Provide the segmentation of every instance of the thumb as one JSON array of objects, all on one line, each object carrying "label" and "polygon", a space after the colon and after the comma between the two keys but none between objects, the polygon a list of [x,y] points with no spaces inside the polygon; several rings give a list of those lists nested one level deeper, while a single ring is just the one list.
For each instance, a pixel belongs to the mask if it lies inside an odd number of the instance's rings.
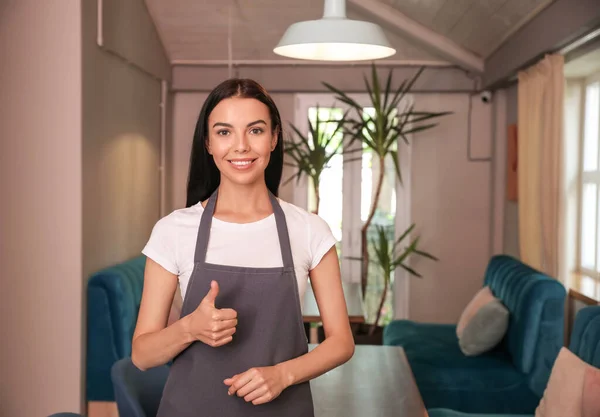
[{"label": "thumb", "polygon": [[216,298],[219,292],[219,286],[217,282],[213,280],[214,281],[211,281],[210,289],[206,296],[205,296],[204,300],[214,306]]}]

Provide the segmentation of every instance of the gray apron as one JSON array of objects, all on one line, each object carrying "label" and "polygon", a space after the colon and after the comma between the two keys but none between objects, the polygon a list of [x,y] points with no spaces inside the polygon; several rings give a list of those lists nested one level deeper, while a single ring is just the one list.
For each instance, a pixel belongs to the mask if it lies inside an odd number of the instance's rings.
[{"label": "gray apron", "polygon": [[[174,359],[159,408],[157,417],[314,417],[313,403],[309,382],[293,385],[284,390],[278,398],[266,404],[254,405],[235,395],[230,397],[224,380],[251,368],[269,366],[295,358],[307,353],[308,345],[302,319],[301,309],[288,231],[285,216],[276,198],[269,192],[277,228],[281,253],[271,253],[275,257],[282,257],[284,267],[263,268],[236,267],[206,263],[206,255],[217,196],[217,190],[208,201],[200,222],[195,252],[194,269],[190,278],[182,308],[182,318],[194,311],[209,291],[211,279],[219,283],[219,293],[215,302],[216,308],[232,308],[238,312],[238,325],[232,341],[226,345],[214,348],[199,341],[194,342]],[[261,236],[256,236],[256,244],[260,245]]]}]

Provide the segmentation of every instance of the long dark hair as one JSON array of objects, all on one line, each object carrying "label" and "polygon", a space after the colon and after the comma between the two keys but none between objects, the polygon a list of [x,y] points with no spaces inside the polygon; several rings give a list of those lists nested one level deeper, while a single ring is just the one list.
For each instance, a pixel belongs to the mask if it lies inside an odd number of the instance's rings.
[{"label": "long dark hair", "polygon": [[204,103],[199,115],[194,133],[188,178],[186,208],[208,199],[220,184],[220,173],[214,162],[213,156],[208,153],[206,145],[208,138],[208,117],[217,104],[223,100],[231,97],[252,98],[264,103],[269,109],[272,127],[272,131],[278,130],[277,144],[270,156],[270,161],[265,171],[265,180],[267,188],[277,197],[282,174],[284,156],[282,126],[280,115],[275,103],[265,89],[256,81],[249,79],[229,79],[218,85],[209,95]]}]

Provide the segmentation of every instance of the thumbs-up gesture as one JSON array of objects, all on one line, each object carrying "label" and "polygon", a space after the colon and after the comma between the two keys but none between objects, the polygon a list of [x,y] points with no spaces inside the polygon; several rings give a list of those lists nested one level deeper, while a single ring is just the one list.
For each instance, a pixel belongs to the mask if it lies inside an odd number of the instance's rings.
[{"label": "thumbs-up gesture", "polygon": [[219,292],[219,287],[217,281],[212,281],[210,289],[195,311],[190,314],[189,325],[189,331],[195,339],[213,347],[218,347],[226,344],[232,341],[236,329],[237,321],[237,312],[232,309],[217,309],[215,306],[215,300]]}]

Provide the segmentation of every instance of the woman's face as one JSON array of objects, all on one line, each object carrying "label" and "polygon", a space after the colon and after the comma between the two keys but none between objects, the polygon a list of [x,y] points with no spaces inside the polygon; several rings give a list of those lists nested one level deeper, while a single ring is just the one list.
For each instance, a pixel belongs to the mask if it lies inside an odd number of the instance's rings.
[{"label": "woman's face", "polygon": [[215,163],[221,174],[221,181],[229,181],[233,183],[249,185],[258,182],[264,182],[264,172],[269,162],[271,153],[276,146],[278,132],[273,130],[268,107],[256,99],[235,97],[222,100],[212,111],[208,118],[208,137],[207,148],[209,153],[213,156]]}]

